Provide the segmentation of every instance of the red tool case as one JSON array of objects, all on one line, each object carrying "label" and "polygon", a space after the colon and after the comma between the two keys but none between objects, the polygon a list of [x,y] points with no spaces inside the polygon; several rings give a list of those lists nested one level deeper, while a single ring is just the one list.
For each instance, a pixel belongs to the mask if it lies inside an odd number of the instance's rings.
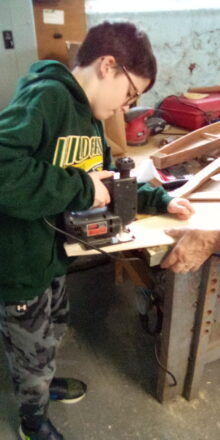
[{"label": "red tool case", "polygon": [[165,98],[161,103],[159,107],[160,112],[162,118],[166,120],[169,124],[182,127],[191,130],[195,130],[220,119],[220,93],[210,93],[209,95],[203,98],[199,99],[189,99],[183,96],[184,95],[178,96],[172,95]]}]

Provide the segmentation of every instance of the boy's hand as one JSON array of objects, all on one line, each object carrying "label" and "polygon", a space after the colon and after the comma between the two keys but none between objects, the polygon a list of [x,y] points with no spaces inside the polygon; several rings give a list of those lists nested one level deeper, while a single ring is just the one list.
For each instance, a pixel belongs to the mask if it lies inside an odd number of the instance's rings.
[{"label": "boy's hand", "polygon": [[94,199],[92,207],[94,208],[103,207],[107,204],[111,203],[110,202],[110,196],[108,191],[106,187],[102,182],[103,179],[108,178],[113,176],[114,172],[110,171],[93,171],[95,172],[90,172],[89,175],[91,178],[93,182],[95,189]]},{"label": "boy's hand", "polygon": [[167,211],[172,214],[176,214],[179,219],[184,220],[188,219],[194,212],[194,210],[191,204],[187,199],[181,198],[174,198],[174,199],[170,201],[167,207]]}]

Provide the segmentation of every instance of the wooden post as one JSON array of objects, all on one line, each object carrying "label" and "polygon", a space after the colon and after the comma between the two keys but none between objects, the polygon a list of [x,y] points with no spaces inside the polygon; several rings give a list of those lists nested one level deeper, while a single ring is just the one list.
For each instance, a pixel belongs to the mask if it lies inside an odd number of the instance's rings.
[{"label": "wooden post", "polygon": [[175,386],[172,378],[164,369],[159,368],[156,396],[160,402],[173,398],[183,393],[185,378],[188,367],[188,361],[191,347],[192,333],[194,325],[196,308],[200,290],[202,269],[194,273],[182,274],[174,274],[167,270],[166,288],[164,302],[164,311],[162,331],[158,356],[161,364],[175,376],[176,382]]},{"label": "wooden post", "polygon": [[206,264],[205,264],[203,273],[201,289],[196,316],[192,345],[188,370],[185,383],[184,392],[184,397],[191,399],[197,396],[205,364],[210,361],[209,357],[213,360],[220,357],[220,340],[216,340],[214,346],[214,355],[210,349],[209,344],[213,329],[216,322],[215,318],[216,302],[220,295],[220,257],[212,256]]}]

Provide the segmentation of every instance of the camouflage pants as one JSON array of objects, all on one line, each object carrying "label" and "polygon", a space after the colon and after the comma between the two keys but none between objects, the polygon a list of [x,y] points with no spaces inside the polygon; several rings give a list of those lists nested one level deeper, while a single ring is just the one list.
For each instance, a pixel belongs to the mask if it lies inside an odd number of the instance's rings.
[{"label": "camouflage pants", "polygon": [[9,304],[0,302],[0,330],[2,334],[11,375],[13,382],[15,394],[19,405],[19,412],[21,417],[28,416],[43,416],[46,412],[49,400],[49,385],[55,373],[55,357],[56,349],[59,344],[66,329],[66,325],[69,308],[65,287],[65,276],[54,279],[50,287],[40,297],[36,297],[32,300],[18,303]]}]

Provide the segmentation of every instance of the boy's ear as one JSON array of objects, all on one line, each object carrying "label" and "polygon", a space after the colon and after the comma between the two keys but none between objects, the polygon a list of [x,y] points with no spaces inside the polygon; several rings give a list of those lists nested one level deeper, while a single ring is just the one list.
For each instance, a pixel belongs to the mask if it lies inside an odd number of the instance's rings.
[{"label": "boy's ear", "polygon": [[99,69],[99,74],[102,79],[106,77],[110,72],[111,74],[113,70],[117,65],[116,61],[114,56],[108,55],[107,55],[100,58]]}]

